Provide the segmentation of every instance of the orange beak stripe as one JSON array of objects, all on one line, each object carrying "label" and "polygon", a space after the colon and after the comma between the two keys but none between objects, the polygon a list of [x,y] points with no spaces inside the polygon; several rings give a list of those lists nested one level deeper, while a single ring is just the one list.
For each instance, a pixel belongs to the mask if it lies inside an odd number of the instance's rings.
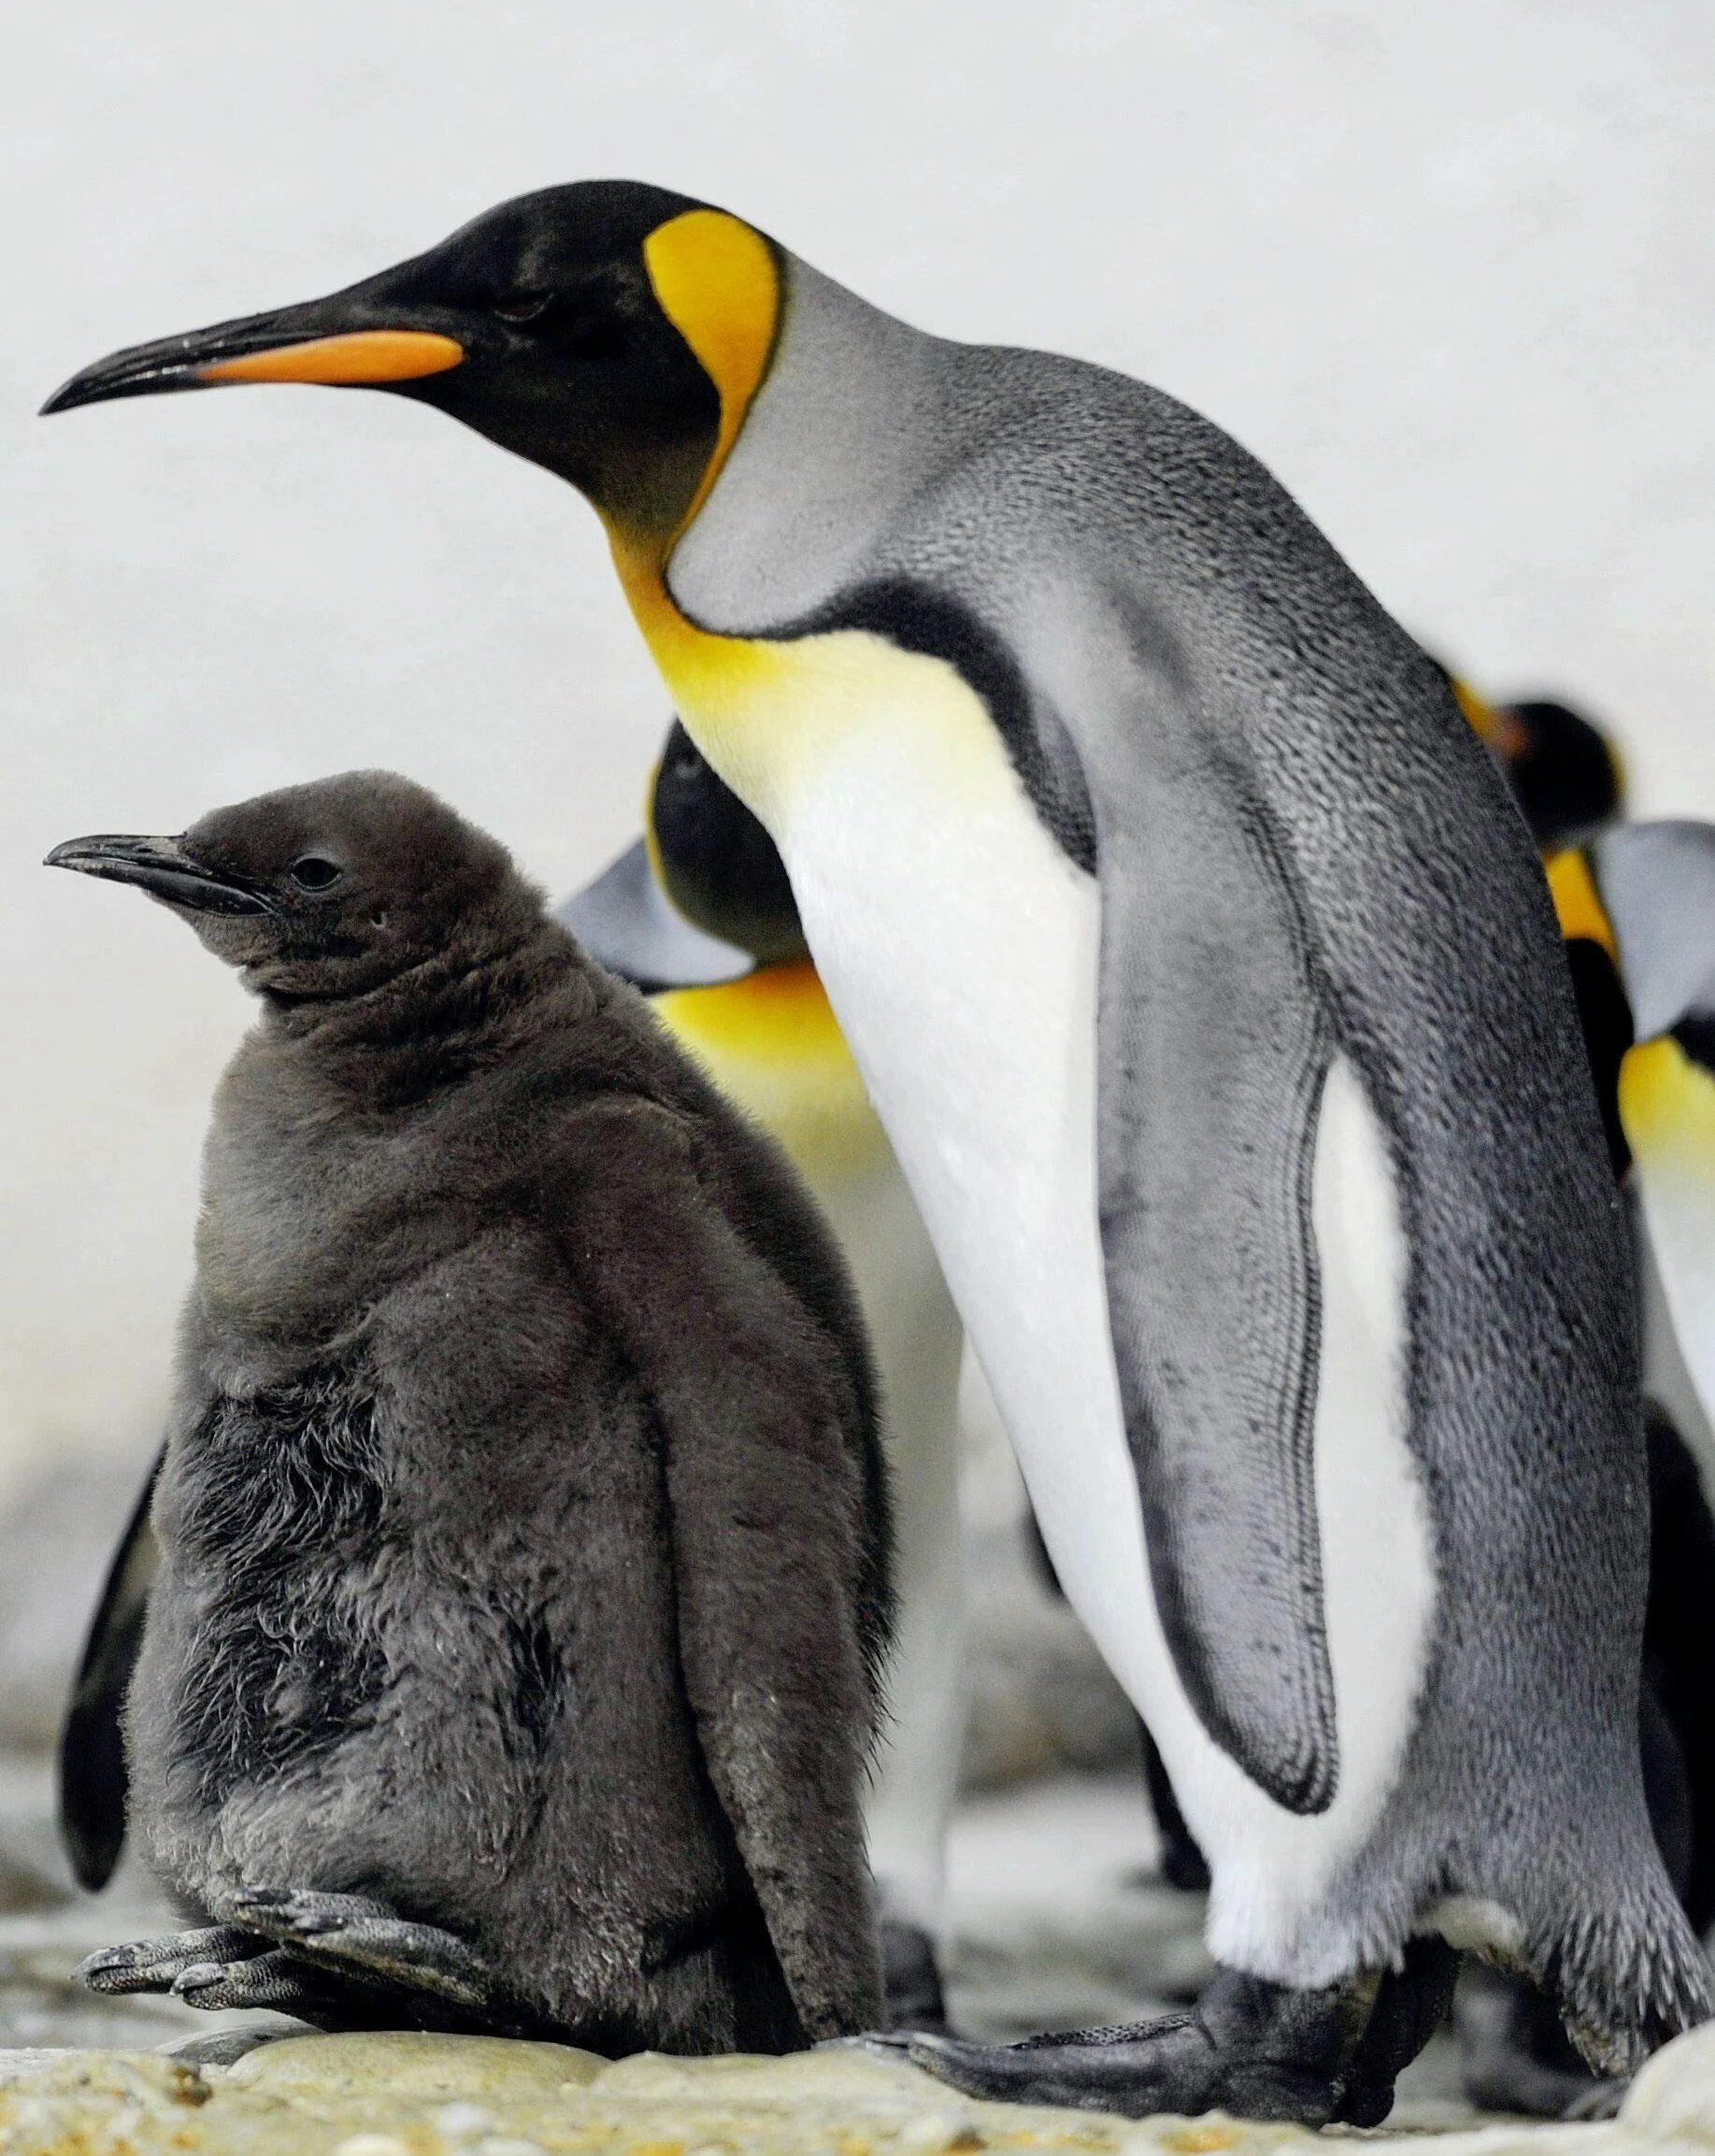
[{"label": "orange beak stripe", "polygon": [[291,344],[205,365],[197,377],[205,384],[274,382],[363,385],[400,381],[432,375],[460,364],[464,357],[464,348],[450,336],[429,333],[380,330],[350,333]]}]

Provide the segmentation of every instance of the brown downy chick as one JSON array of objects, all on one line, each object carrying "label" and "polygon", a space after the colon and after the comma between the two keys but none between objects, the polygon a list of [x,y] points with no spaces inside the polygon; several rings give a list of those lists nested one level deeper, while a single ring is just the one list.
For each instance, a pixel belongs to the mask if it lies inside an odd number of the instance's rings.
[{"label": "brown downy chick", "polygon": [[217,811],[177,840],[94,837],[56,848],[50,863],[138,885],[182,915],[264,1006],[218,1089],[174,1414],[153,1507],[162,1557],[126,1717],[134,1820],[162,1878],[210,1919],[208,1929],[94,1955],[84,1973],[99,1991],[171,1989],[203,2006],[272,2006],[329,2026],[393,2022],[549,2034],[603,2051],[780,2049],[875,2024],[882,2004],[859,1804],[888,1621],[888,1518],[866,1345],[841,1262],[782,1153],[741,1122],[668,1040],[637,995],[589,961],[496,844],[401,778],[359,772]]}]

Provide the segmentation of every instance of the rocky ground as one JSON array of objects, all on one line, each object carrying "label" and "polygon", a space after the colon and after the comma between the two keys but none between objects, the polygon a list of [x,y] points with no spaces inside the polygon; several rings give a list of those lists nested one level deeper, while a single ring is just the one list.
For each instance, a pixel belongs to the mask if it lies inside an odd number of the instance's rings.
[{"label": "rocky ground", "polygon": [[[274,2016],[201,2015],[170,2000],[99,1999],[71,1985],[70,1970],[93,1947],[173,1927],[150,1881],[131,1864],[99,1898],[73,1888],[51,1825],[50,1741],[91,1592],[135,1477],[96,1492],[66,1473],[0,1529],[0,2156],[219,2156],[250,2149],[289,2156],[523,2156],[563,2150],[629,2156],[718,2156],[736,2149],[852,2156],[893,2150],[1169,2149],[1182,2155],[1279,2147],[1298,2137],[1280,2130],[1159,2120],[1136,2128],[1087,2114],[1000,2110],[966,2103],[908,2067],[846,2052],[782,2061],[607,2062],[556,2047],[406,2036],[313,2037]],[[976,1419],[969,1507],[975,1614],[967,1796],[952,1838],[950,2005],[958,2027],[995,2037],[1132,2019],[1193,1992],[1207,1970],[1197,1901],[1166,1888],[1153,1873],[1154,1835],[1139,1786],[1132,1716],[1067,1612],[1043,1583],[1020,1528],[1017,1490]],[[1616,2126],[1543,2129],[1479,2118],[1462,2098],[1451,2040],[1441,2038],[1407,2076],[1389,2132],[1436,2133],[1450,2156],[1484,2156],[1533,2144],[1527,2156],[1622,2156],[1650,2137],[1715,2138],[1715,2036],[1665,2055]],[[262,2028],[279,2039],[230,2066],[193,2065],[164,2054],[190,2038]]]},{"label": "rocky ground", "polygon": [[[1087,2115],[1005,2110],[967,2104],[908,2068],[842,2052],[782,2062],[632,2060],[614,2065],[558,2047],[414,2037],[291,2037],[225,2068],[176,2063],[161,2048],[222,2030],[293,2028],[271,2016],[201,2016],[170,2001],[97,1999],[71,1986],[70,1969],[93,1946],[171,1925],[145,1878],[128,1867],[102,1897],[79,1895],[67,1882],[49,1821],[47,1767],[36,1758],[0,1767],[0,1863],[8,1906],[0,1921],[0,2122],[5,2156],[137,2156],[259,2150],[306,2156],[531,2156],[532,2150],[699,2156],[742,2149],[867,2156],[870,2150],[1170,2149],[1183,2153],[1278,2145],[1295,2137],[1272,2130],[1163,2121],[1137,2128]],[[1165,1994],[1193,1988],[1204,1969],[1196,1905],[1151,1877],[1152,1838],[1132,1775],[1052,1776],[970,1801],[954,1837],[952,2010],[962,2027],[997,2035],[1127,2018]],[[1418,2132],[1480,2124],[1457,2097],[1451,2050],[1438,2046],[1404,2086],[1397,2123]],[[1636,2113],[1619,2128],[1562,2130],[1593,2156],[1624,2149],[1638,2134]],[[1561,2146],[1547,2131],[1505,2127],[1468,2147],[1498,2150],[1524,2135],[1551,2149]],[[1715,2141],[1715,2054],[1708,2060],[1707,2135]]]}]

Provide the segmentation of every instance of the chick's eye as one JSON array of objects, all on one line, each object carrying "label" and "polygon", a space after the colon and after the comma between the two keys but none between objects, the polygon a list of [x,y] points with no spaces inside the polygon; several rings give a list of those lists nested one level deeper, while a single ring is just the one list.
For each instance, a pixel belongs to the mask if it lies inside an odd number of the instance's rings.
[{"label": "chick's eye", "polygon": [[501,319],[509,322],[528,322],[540,317],[550,305],[552,295],[547,292],[522,290],[510,293],[493,303],[493,312]]},{"label": "chick's eye", "polygon": [[340,879],[343,872],[337,864],[322,856],[307,854],[292,863],[288,871],[291,880],[300,889],[315,892],[325,890]]}]

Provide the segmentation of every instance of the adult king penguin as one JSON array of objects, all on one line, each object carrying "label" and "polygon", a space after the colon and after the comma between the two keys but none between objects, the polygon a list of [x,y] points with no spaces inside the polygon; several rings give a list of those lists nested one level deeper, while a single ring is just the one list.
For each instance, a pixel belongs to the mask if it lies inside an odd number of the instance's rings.
[{"label": "adult king penguin", "polygon": [[245,379],[366,383],[430,403],[578,485],[605,519],[624,591],[693,737],[779,846],[816,964],[916,1198],[1017,1448],[1048,1546],[1075,1606],[1150,1723],[1212,1875],[1208,1940],[1222,1966],[1193,2016],[1010,2048],[917,2039],[915,2056],[971,2092],[1103,2106],[1373,2121],[1443,2002],[1446,1970],[1426,1932],[1512,1957],[1542,1977],[1589,2052],[1617,2070],[1709,2009],[1709,1973],[1662,1870],[1644,1807],[1636,1736],[1646,1516],[1634,1314],[1622,1234],[1546,888],[1525,829],[1439,675],[1261,466],[1211,424],[1156,391],[1072,359],[945,342],[876,311],[735,216],[653,187],[592,182],[525,196],[338,295],[122,352],[75,377],[50,407]]}]

